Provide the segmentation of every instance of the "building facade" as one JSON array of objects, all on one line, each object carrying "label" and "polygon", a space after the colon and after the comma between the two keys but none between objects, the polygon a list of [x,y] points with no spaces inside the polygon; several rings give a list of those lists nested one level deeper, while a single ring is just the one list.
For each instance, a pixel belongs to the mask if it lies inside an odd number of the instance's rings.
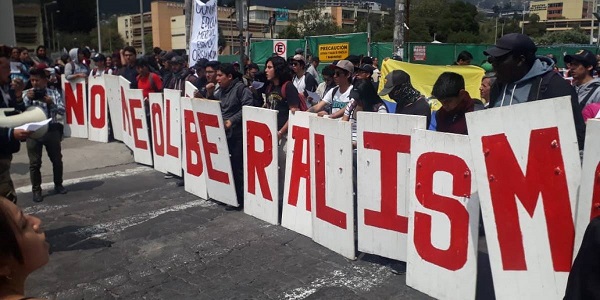
[{"label": "building facade", "polygon": [[[118,31],[121,36],[125,40],[125,45],[129,46],[133,46],[137,50],[138,54],[142,54],[151,50],[151,45],[145,45],[146,47],[145,52],[142,48],[142,19],[140,14],[121,16],[117,18],[118,25]],[[147,37],[153,37],[152,15],[151,12],[145,12],[143,15],[143,20],[144,36],[147,36],[146,40],[150,39]]]},{"label": "building facade", "polygon": [[541,21],[564,19],[591,19],[593,16],[593,0],[544,0],[542,1],[531,1],[530,4],[529,11],[538,15]]}]

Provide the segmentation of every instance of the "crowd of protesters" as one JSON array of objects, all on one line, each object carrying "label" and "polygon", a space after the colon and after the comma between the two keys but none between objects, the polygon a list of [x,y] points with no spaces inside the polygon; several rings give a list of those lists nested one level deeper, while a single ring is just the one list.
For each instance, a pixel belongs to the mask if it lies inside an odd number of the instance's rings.
[{"label": "crowd of protesters", "polygon": [[[277,134],[279,141],[279,179],[284,179],[289,112],[310,111],[322,117],[351,122],[353,146],[356,146],[356,116],[358,111],[419,115],[427,117],[427,129],[458,134],[468,134],[465,113],[569,95],[579,146],[583,150],[586,119],[600,117],[600,81],[594,77],[599,60],[595,55],[585,50],[564,57],[572,84],[557,71],[555,59],[536,55],[537,48],[530,38],[521,34],[506,34],[484,53],[488,58],[485,64],[486,74],[480,84],[481,99],[473,99],[466,89],[465,79],[459,73],[447,72],[440,75],[433,86],[432,97],[427,98],[413,86],[410,74],[401,70],[395,70],[381,78],[377,59],[365,56],[351,55],[342,60],[336,61],[317,71],[321,62],[318,57],[305,55],[303,49],[297,49],[295,54],[287,59],[273,54],[265,63],[263,70],[245,56],[240,62],[226,63],[201,59],[189,66],[187,56],[157,48],[150,53],[138,57],[136,48],[128,46],[110,55],[95,53],[84,47],[72,49],[57,60],[50,59],[43,46],[38,47],[34,56],[30,56],[27,49],[3,47],[0,52],[0,85],[3,97],[0,108],[13,108],[20,112],[33,105],[43,109],[54,125],[42,139],[28,138],[30,133],[19,129],[0,128],[0,196],[17,203],[9,171],[12,154],[19,150],[19,141],[27,139],[34,202],[42,201],[39,172],[42,146],[46,148],[53,164],[55,193],[67,193],[62,184],[62,159],[60,144],[62,137],[61,117],[64,113],[64,103],[60,91],[60,75],[64,73],[66,80],[74,80],[107,74],[120,75],[129,81],[131,88],[141,89],[146,99],[149,93],[172,89],[184,91],[186,82],[193,84],[198,90],[193,97],[213,99],[220,102],[235,184],[240,207],[227,207],[236,210],[243,208],[243,151],[242,106],[257,106],[277,111]],[[25,218],[28,225],[17,231],[31,231],[32,244],[39,239],[39,220],[32,217],[14,217],[21,214],[15,205],[7,201],[0,201],[0,228],[2,232],[2,246],[19,234],[11,224]],[[0,247],[0,256],[13,258],[16,265],[23,265],[23,269],[10,270],[21,280],[48,258],[41,256],[34,266],[28,267],[23,262],[31,263],[28,252],[20,244],[12,247]],[[587,277],[598,270],[588,270],[586,263],[595,259],[577,257],[574,267],[578,272],[570,281],[567,295],[579,300],[584,282],[574,277]],[[458,56],[455,65],[470,65],[473,55],[463,50]],[[582,255],[594,256],[584,240]],[[396,103],[393,108],[382,97],[387,96]],[[0,274],[9,281],[13,273]],[[433,109],[435,101],[440,109]]]}]

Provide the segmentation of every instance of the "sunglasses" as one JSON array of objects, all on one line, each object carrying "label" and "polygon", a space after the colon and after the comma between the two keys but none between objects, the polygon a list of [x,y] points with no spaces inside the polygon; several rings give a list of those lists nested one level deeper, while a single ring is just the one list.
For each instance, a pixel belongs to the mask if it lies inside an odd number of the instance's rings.
[{"label": "sunglasses", "polygon": [[297,66],[300,64],[296,62],[292,62],[291,64],[290,62],[290,66]]},{"label": "sunglasses", "polygon": [[339,76],[337,77],[345,76],[346,74],[346,72],[340,71],[335,71],[334,76]]}]

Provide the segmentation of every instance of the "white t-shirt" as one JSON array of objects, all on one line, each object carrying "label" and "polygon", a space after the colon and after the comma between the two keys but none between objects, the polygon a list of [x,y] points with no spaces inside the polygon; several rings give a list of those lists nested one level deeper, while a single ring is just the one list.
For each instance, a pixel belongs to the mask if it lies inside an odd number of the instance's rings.
[{"label": "white t-shirt", "polygon": [[[337,86],[329,90],[323,98],[322,100],[328,103],[331,108],[331,114],[336,113],[339,109],[344,109],[350,100],[349,94],[353,88],[351,84],[344,93],[341,93],[341,89]],[[332,93],[335,91],[335,94]]]},{"label": "white t-shirt", "polygon": [[296,88],[298,91],[298,93],[304,93],[306,85],[305,82],[305,75],[301,75],[303,76],[301,77],[294,76],[293,80],[293,84]]},{"label": "white t-shirt", "polygon": [[[354,105],[355,100],[351,97],[350,101],[346,107],[344,113],[344,115],[349,117],[349,120],[351,123],[352,141],[355,142],[357,141],[357,133],[356,112],[355,114],[356,105]],[[376,108],[376,112],[381,113],[388,113],[387,107],[383,103]]]}]

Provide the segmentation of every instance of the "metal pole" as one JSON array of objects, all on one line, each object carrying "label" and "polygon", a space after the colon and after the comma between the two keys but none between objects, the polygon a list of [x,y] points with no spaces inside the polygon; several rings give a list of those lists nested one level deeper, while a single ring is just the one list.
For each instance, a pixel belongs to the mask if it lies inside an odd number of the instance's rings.
[{"label": "metal pole", "polygon": [[395,0],[395,5],[397,13],[395,14],[394,33],[394,47],[396,54],[401,57],[403,56],[404,34],[404,25],[403,27],[404,19],[405,4],[404,0]]},{"label": "metal pole", "polygon": [[98,53],[102,53],[101,37],[100,18],[100,14],[99,10],[100,10],[99,4],[99,0],[96,0],[96,7],[97,13],[96,15],[97,19],[97,23],[98,41]]},{"label": "metal pole", "polygon": [[497,40],[498,32],[498,16],[496,16],[495,26],[495,30],[494,43],[495,44]]},{"label": "metal pole", "polygon": [[144,38],[145,40],[144,29],[144,21],[143,16],[144,18],[143,11],[143,1],[141,0],[139,1],[140,7],[141,26],[141,40],[142,54],[145,54],[145,43]]},{"label": "metal pole", "polygon": [[53,15],[54,17],[54,13],[52,13],[50,14],[51,26],[52,32],[51,37],[52,41],[51,45],[53,49],[54,47],[55,41],[55,37],[54,32],[55,34],[54,20]]},{"label": "metal pole", "polygon": [[524,34],[525,20],[525,4],[523,4],[522,19],[522,27],[521,34]]},{"label": "metal pole", "polygon": [[[595,20],[593,19],[596,17],[594,17],[592,18],[591,19],[590,36],[590,44],[593,44],[594,32],[595,25],[594,22]],[[597,12],[597,0],[594,0],[593,3],[593,12]]]},{"label": "metal pole", "polygon": [[194,4],[192,0],[185,0],[184,8],[185,18],[185,25],[186,29],[185,34],[186,32],[186,51],[188,51],[189,47],[189,42],[191,38],[191,34],[190,29],[191,31],[192,18],[192,14],[194,7],[195,3],[194,1]]},{"label": "metal pole", "polygon": [[[48,24],[47,7],[48,3],[44,3],[43,6],[44,19],[44,23],[46,30],[46,36],[48,42],[49,40],[49,28]],[[46,44],[45,42],[44,44]]]},{"label": "metal pole", "polygon": [[368,2],[367,4],[367,27],[368,43],[367,52],[367,56],[371,56],[370,50],[371,48],[370,43],[371,45],[371,32],[370,13],[370,6]]}]

